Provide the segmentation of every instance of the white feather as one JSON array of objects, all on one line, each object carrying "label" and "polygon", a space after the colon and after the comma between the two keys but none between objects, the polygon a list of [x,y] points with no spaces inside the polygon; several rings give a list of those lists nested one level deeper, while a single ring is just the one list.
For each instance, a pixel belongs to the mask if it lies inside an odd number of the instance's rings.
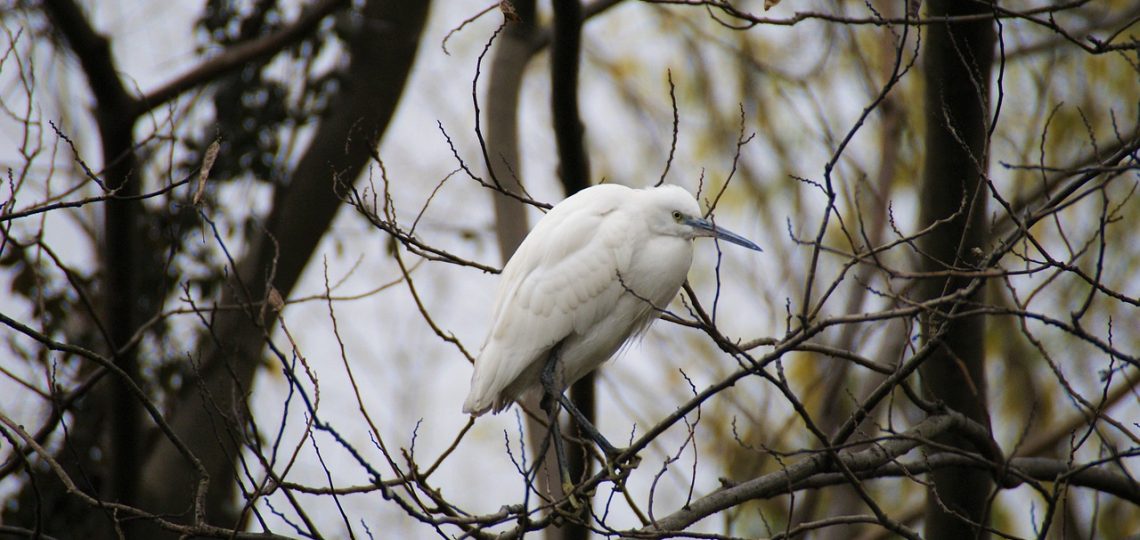
[{"label": "white feather", "polygon": [[[567,387],[608,360],[630,337],[646,330],[679,291],[692,262],[694,236],[720,235],[739,244],[742,239],[726,232],[713,230],[699,216],[699,204],[685,189],[674,186],[636,190],[612,184],[589,187],[559,203],[538,222],[503,269],[488,335],[477,359],[469,393],[463,406],[464,412],[475,415],[502,410],[529,391],[541,387],[539,376],[553,347],[559,346],[560,382]],[[695,228],[686,220],[699,221],[706,229]]]}]

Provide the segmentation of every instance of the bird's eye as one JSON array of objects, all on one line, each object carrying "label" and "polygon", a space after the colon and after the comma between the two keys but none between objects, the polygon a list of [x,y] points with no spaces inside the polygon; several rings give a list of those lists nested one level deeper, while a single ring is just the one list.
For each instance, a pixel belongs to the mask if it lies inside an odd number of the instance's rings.
[{"label": "bird's eye", "polygon": [[674,221],[678,223],[682,221],[683,216],[682,212],[678,211],[679,210],[674,210],[671,214]]}]

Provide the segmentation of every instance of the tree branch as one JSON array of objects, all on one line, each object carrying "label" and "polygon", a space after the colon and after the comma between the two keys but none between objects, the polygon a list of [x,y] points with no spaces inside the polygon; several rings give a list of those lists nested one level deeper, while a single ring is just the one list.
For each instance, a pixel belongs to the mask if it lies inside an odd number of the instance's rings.
[{"label": "tree branch", "polygon": [[215,56],[204,61],[183,74],[141,97],[137,101],[139,105],[135,113],[140,115],[161,105],[198,86],[212,82],[223,75],[240,68],[246,63],[271,56],[309,36],[326,17],[338,10],[350,6],[350,0],[319,0],[313,4],[303,8],[299,17],[290,24],[285,25],[275,32],[251,41],[241,43],[225,50]]}]

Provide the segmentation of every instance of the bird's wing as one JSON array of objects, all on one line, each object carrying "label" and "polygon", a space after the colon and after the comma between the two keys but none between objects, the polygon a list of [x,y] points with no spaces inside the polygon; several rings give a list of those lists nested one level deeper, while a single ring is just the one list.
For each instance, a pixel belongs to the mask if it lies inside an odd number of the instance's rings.
[{"label": "bird's wing", "polygon": [[521,280],[504,309],[520,309],[530,315],[522,320],[545,327],[557,328],[555,343],[575,331],[582,331],[598,321],[612,307],[621,288],[618,278],[618,270],[628,265],[623,259],[622,243],[617,235],[610,234],[613,224],[608,215],[596,214],[563,223],[550,243],[544,246],[538,264]]},{"label": "bird's wing", "polygon": [[621,261],[620,236],[607,233],[615,228],[611,217],[614,206],[591,204],[557,216],[549,215],[531,232],[504,269],[490,333],[477,361],[470,394],[464,407],[469,413],[505,405],[516,396],[499,396],[501,392],[515,381],[532,364],[558,343],[576,331],[583,331],[613,309],[622,290],[617,278],[618,265],[627,265],[629,261]]}]

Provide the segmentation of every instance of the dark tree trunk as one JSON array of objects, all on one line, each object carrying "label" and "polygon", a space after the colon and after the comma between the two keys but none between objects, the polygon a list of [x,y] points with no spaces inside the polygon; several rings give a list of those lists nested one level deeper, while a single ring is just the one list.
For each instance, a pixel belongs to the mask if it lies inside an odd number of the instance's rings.
[{"label": "dark tree trunk", "polygon": [[[58,455],[59,462],[84,492],[100,499],[128,504],[137,502],[137,465],[142,445],[141,404],[128,388],[139,379],[139,364],[134,347],[127,347],[143,318],[144,293],[139,284],[150,267],[141,263],[139,216],[142,203],[128,198],[140,192],[133,129],[139,105],[123,85],[111,49],[111,42],[92,27],[80,6],[71,0],[49,0],[42,4],[58,35],[76,55],[94,98],[94,118],[100,138],[102,169],[95,172],[105,194],[118,196],[106,202],[98,254],[102,285],[99,305],[92,317],[98,319],[98,344],[91,346],[109,358],[130,378],[105,375],[85,400],[84,407],[71,417],[67,439]],[[30,516],[37,515],[44,532],[56,534],[72,532],[78,527],[89,531],[88,538],[113,538],[112,519],[70,496],[55,474],[38,472],[19,496],[19,506],[6,517],[31,524]],[[98,367],[85,363],[81,372],[92,375]]]},{"label": "dark tree trunk", "polygon": [[[987,161],[990,74],[996,38],[992,20],[929,25],[924,39],[925,110],[926,128],[920,223],[924,226],[949,217],[918,243],[923,251],[922,270],[934,272],[974,269],[978,259],[972,252],[986,247],[986,189],[984,177]],[[920,368],[926,396],[987,426],[986,391],[983,318],[955,316],[965,307],[960,303],[943,305],[923,318],[924,340],[941,332],[941,348]],[[985,523],[991,482],[988,474],[981,470],[945,468],[932,474],[926,513],[926,534],[929,539],[951,539],[974,538],[981,534],[978,524]],[[947,0],[927,2],[930,18],[986,12],[985,4]],[[920,294],[923,300],[938,297],[965,286],[966,279],[929,279],[922,283]],[[940,443],[970,451],[977,450],[962,438],[951,434],[940,437]],[[965,303],[980,299],[982,288]]]},{"label": "dark tree trunk", "polygon": [[[224,302],[259,302],[267,297],[270,285],[287,298],[342,203],[337,194],[357,179],[369,160],[392,116],[412,66],[430,3],[420,0],[393,2],[370,0],[360,10],[361,20],[349,40],[350,63],[335,107],[323,118],[311,143],[290,176],[291,180],[277,190],[265,234],[257,239],[240,265],[241,293],[228,295]],[[188,443],[211,477],[206,512],[210,522],[225,526],[235,526],[235,510],[230,503],[237,479],[236,467],[242,441],[237,438],[245,432],[245,404],[269,331],[276,319],[274,310],[251,307],[248,311],[219,313],[198,366],[200,380],[187,385],[174,404],[171,422],[177,434]],[[190,518],[195,471],[167,440],[162,440],[143,465],[144,491],[150,510]]]}]

